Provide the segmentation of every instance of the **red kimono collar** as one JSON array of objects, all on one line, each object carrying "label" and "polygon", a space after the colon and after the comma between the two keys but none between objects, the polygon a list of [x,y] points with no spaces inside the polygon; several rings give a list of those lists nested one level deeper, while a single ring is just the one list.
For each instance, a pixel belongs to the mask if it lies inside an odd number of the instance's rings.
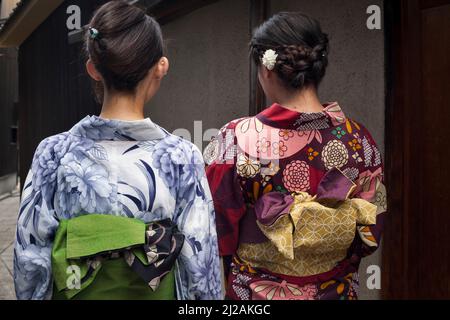
[{"label": "red kimono collar", "polygon": [[337,102],[332,102],[334,103],[325,104],[322,112],[310,113],[303,113],[294,111],[286,108],[276,103],[263,111],[256,116],[258,120],[267,125],[274,128],[283,129],[298,130],[302,131],[307,130],[317,130],[329,128],[346,122],[346,118],[342,110]]}]

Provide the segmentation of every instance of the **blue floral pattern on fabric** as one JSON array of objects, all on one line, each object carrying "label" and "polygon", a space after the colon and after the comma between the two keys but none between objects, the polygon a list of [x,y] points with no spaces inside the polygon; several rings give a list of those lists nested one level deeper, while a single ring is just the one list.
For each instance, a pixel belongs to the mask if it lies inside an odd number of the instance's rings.
[{"label": "blue floral pattern on fabric", "polygon": [[[153,166],[159,170],[159,175],[171,192],[174,197],[178,196],[179,199],[191,199],[196,189],[191,186],[199,185],[200,180],[204,175],[204,164],[203,159],[199,152],[195,152],[192,147],[186,144],[184,140],[179,137],[171,136],[161,141],[153,147]],[[205,191],[202,191],[202,196]]]},{"label": "blue floral pattern on fabric", "polygon": [[109,120],[88,116],[68,131],[45,139],[38,145],[23,191],[19,215],[14,256],[14,278],[17,299],[49,299],[52,294],[51,246],[60,220],[93,213],[119,215],[140,219],[146,223],[171,218],[187,239],[177,262],[176,281],[178,299],[222,299],[222,284],[213,206],[200,151],[192,144],[168,133],[148,119],[137,121]]},{"label": "blue floral pattern on fabric", "polygon": [[88,213],[93,212],[104,214],[112,211],[111,201],[113,197],[114,186],[109,181],[109,174],[105,166],[96,163],[92,160],[88,158],[78,159],[73,153],[68,153],[62,160],[57,172],[57,182],[58,186],[56,194],[56,207],[61,214],[65,217],[69,217],[75,214],[82,212]]}]

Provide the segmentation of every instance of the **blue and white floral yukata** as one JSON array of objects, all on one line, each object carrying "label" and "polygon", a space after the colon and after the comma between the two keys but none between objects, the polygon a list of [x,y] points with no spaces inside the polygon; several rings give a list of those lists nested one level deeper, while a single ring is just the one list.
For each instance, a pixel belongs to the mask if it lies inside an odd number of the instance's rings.
[{"label": "blue and white floral yukata", "polygon": [[53,238],[61,220],[88,214],[102,214],[122,216],[139,219],[146,223],[171,218],[186,238],[175,268],[177,298],[181,300],[194,299],[222,299],[222,290],[214,212],[210,191],[206,177],[201,153],[194,145],[164,130],[149,119],[134,121],[107,120],[94,116],[87,116],[69,131],[45,139],[38,145],[23,191],[19,215],[14,256],[14,277],[17,299],[49,299],[52,294],[52,279],[51,256]]}]

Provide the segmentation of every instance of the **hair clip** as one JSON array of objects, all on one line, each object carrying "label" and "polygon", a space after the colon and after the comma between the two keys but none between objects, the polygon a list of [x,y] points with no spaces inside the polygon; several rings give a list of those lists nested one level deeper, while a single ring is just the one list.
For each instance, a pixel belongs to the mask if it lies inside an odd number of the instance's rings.
[{"label": "hair clip", "polygon": [[89,34],[90,38],[95,40],[96,39],[99,37],[99,31],[96,29],[92,27],[89,27]]},{"label": "hair clip", "polygon": [[262,58],[262,64],[269,70],[273,70],[276,64],[276,60],[278,56],[278,55],[274,50],[270,49],[268,50],[266,50]]}]

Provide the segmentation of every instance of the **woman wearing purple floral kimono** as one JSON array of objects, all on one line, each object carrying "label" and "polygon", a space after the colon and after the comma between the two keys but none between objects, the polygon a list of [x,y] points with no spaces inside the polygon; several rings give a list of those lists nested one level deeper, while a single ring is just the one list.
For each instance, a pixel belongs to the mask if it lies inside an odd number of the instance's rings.
[{"label": "woman wearing purple floral kimono", "polygon": [[[17,297],[23,299],[67,298],[72,299],[144,299],[148,298],[207,299],[222,299],[222,291],[214,213],[202,156],[194,145],[169,133],[144,116],[144,105],[154,96],[169,68],[169,62],[163,55],[163,41],[160,28],[156,21],[141,10],[122,1],[111,1],[100,8],[91,21],[86,38],[87,70],[95,82],[97,92],[103,103],[101,116],[87,116],[68,131],[45,139],[38,146],[23,190],[14,256],[14,278]],[[123,271],[126,265],[134,275],[117,280],[123,287],[111,292],[98,284],[105,276],[110,260]],[[77,283],[72,276],[79,274],[81,283]],[[166,292],[162,295],[157,295],[160,287]],[[107,239],[100,237],[109,232],[111,236]],[[95,288],[95,294],[88,294],[90,288]],[[116,276],[113,272],[107,276]]]},{"label": "woman wearing purple floral kimono", "polygon": [[322,104],[318,96],[318,87],[326,72],[329,52],[328,38],[316,20],[300,13],[284,12],[276,14],[255,30],[250,44],[251,55],[258,70],[259,81],[267,97],[273,104],[254,117],[247,117],[231,121],[223,127],[205,150],[204,156],[208,166],[207,173],[215,204],[220,255],[224,258],[227,275],[227,298],[235,300],[309,300],[356,299],[358,291],[358,270],[361,259],[371,254],[378,248],[387,210],[381,153],[370,133],[362,124],[346,116],[337,102]]}]

